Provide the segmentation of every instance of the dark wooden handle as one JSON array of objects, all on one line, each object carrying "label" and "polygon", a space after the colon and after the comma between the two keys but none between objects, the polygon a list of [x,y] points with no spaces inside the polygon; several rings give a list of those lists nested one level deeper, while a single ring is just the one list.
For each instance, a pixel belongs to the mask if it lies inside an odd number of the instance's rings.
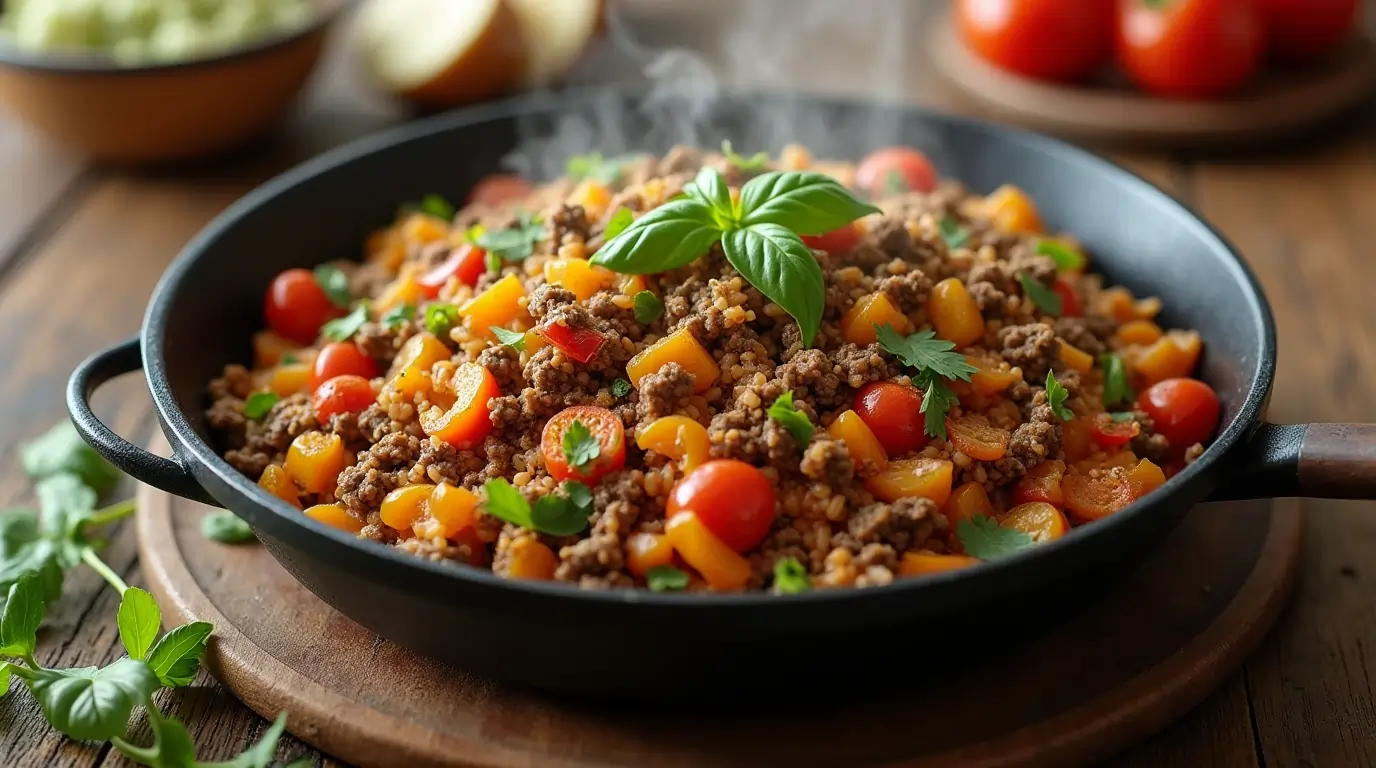
[{"label": "dark wooden handle", "polygon": [[1298,475],[1301,494],[1314,498],[1376,499],[1376,425],[1364,424],[1310,424],[1307,429],[1299,451]]}]

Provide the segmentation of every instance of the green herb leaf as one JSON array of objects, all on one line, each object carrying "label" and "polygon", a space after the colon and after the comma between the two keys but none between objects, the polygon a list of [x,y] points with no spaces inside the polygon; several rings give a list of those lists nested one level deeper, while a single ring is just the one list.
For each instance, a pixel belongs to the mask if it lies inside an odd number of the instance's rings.
[{"label": "green herb leaf", "polygon": [[205,515],[201,520],[201,531],[203,536],[214,541],[227,544],[236,544],[251,541],[255,538],[250,525],[228,511],[218,511]]},{"label": "green herb leaf", "polygon": [[447,339],[452,329],[459,321],[458,307],[451,304],[430,304],[426,309],[424,323],[426,330],[433,335],[442,340]]},{"label": "green herb leaf", "polygon": [[689,586],[690,580],[687,573],[671,565],[659,565],[649,568],[646,572],[646,582],[649,589],[654,592],[681,591]]},{"label": "green herb leaf", "polygon": [[1105,354],[1100,356],[1098,364],[1103,374],[1103,384],[1102,401],[1105,406],[1111,407],[1126,402],[1130,402],[1136,397],[1131,389],[1123,359],[1118,354]]},{"label": "green herb leaf", "polygon": [[580,482],[574,481],[564,481],[562,487],[569,501],[577,507],[585,511],[585,515],[592,512],[593,493],[590,487]]},{"label": "green herb leaf", "polygon": [[531,521],[531,507],[522,495],[504,477],[487,481],[484,485],[485,499],[482,506],[487,513],[506,522],[526,528],[533,528]]},{"label": "green herb leaf", "polygon": [[[555,536],[569,536],[579,534],[587,528],[591,511],[591,492],[585,485],[567,480],[564,485],[566,492],[577,494],[579,499],[586,500],[587,504],[578,504],[571,498],[555,496],[542,496],[537,499],[531,510],[531,528],[540,532]],[[586,492],[574,490],[581,487]]]},{"label": "green herb leaf", "polygon": [[482,232],[474,244],[488,252],[508,261],[520,261],[526,259],[533,253],[534,245],[547,237],[541,218],[522,212],[518,214],[516,225],[506,229]]},{"label": "green herb leaf", "polygon": [[591,262],[622,274],[653,274],[684,266],[703,256],[721,237],[722,231],[710,207],[699,200],[686,198],[672,201],[653,209],[633,222],[620,234],[606,242],[593,256]]},{"label": "green herb leaf", "polygon": [[60,595],[62,580],[62,567],[58,560],[58,546],[41,532],[38,513],[27,509],[13,509],[0,513],[0,599],[6,600],[12,587],[26,576],[33,575],[36,579],[40,594],[45,601],[52,601]]},{"label": "green herb leaf", "polygon": [[138,747],[119,737],[111,739],[112,744],[129,759],[151,768],[205,768],[205,764],[196,762],[195,747],[186,729],[180,722],[162,715],[155,706],[145,706],[150,730],[153,736],[153,744],[149,747]]},{"label": "green herb leaf", "polygon": [[1061,296],[1034,279],[1025,272],[1019,272],[1018,279],[1025,295],[1044,311],[1052,316],[1059,317],[1062,311],[1062,301]]},{"label": "green herb leaf", "polygon": [[608,221],[603,233],[604,241],[609,241],[619,235],[635,221],[634,216],[631,210],[624,206],[620,206]]},{"label": "green herb leaf", "polygon": [[197,768],[271,768],[279,743],[287,724],[287,712],[280,713],[273,723],[258,742],[247,750],[229,761],[214,763],[201,763]]},{"label": "green herb leaf", "polygon": [[321,331],[322,335],[334,342],[345,342],[354,336],[369,319],[369,303],[366,299],[358,303],[346,316],[326,322]]},{"label": "green herb leaf", "polygon": [[941,236],[949,249],[953,250],[963,247],[968,241],[971,235],[970,230],[960,225],[959,221],[954,216],[946,215],[940,221],[938,227]]},{"label": "green herb leaf", "polygon": [[823,275],[814,255],[795,233],[778,224],[760,223],[724,234],[722,245],[726,258],[743,277],[769,299],[784,309],[798,322],[804,347],[810,347],[818,332],[825,307],[825,289]]},{"label": "green herb leaf", "polygon": [[994,520],[982,515],[977,515],[971,518],[960,521],[957,526],[957,535],[962,544],[967,555],[983,560],[992,560],[1017,553],[1034,545],[1034,540],[1027,533],[1014,529],[1000,527]]},{"label": "green herb leaf", "polygon": [[37,643],[36,634],[46,611],[47,595],[42,573],[31,572],[25,574],[9,588],[8,595],[0,621],[0,655],[16,658],[31,659],[35,651]]},{"label": "green herb leaf", "polygon": [[293,365],[299,363],[300,361],[299,357],[293,354],[287,353],[281,359],[281,363],[285,365]]},{"label": "green herb leaf", "polygon": [[496,326],[490,328],[494,334],[502,345],[512,348],[519,352],[525,351],[526,345],[526,334],[521,332],[513,331]]},{"label": "green herb leaf", "polygon": [[0,698],[3,698],[8,692],[11,683],[12,671],[14,665],[9,662],[0,662]]},{"label": "green herb leaf", "polygon": [[1058,272],[1072,271],[1083,268],[1085,264],[1085,257],[1080,253],[1060,242],[1048,239],[1042,239],[1037,243],[1036,254],[1050,258],[1055,264]]},{"label": "green herb leaf", "polygon": [[741,171],[752,171],[763,170],[771,160],[768,152],[760,151],[748,158],[742,156],[733,151],[731,140],[724,140],[721,146],[722,154]]},{"label": "green herb leaf", "polygon": [[1135,413],[1129,411],[1127,412],[1112,412],[1108,414],[1114,423],[1120,423],[1135,419]]},{"label": "green herb leaf", "polygon": [[25,680],[49,723],[63,734],[78,740],[106,741],[125,732],[128,719],[133,707],[147,700],[158,687],[158,679],[144,662],[124,657],[105,668],[88,667],[57,670],[47,669],[15,669],[16,674]]},{"label": "green herb leaf", "polygon": [[786,557],[776,561],[774,569],[774,590],[781,594],[797,594],[806,592],[811,589],[811,582],[807,571],[797,559],[792,557]]},{"label": "green herb leaf", "polygon": [[798,410],[794,403],[792,390],[785,392],[777,398],[767,411],[767,416],[787,429],[797,442],[799,446],[805,448],[809,443],[814,432],[814,426],[810,421],[806,414]]},{"label": "green herb leaf", "polygon": [[397,329],[409,321],[414,319],[416,311],[416,305],[409,303],[401,303],[392,308],[380,318],[380,323],[385,327],[389,329]]},{"label": "green herb leaf", "polygon": [[565,460],[571,468],[581,472],[600,456],[601,446],[599,441],[585,424],[579,420],[575,419],[564,432],[562,439],[562,449]]},{"label": "green herb leaf", "polygon": [[419,210],[423,213],[446,222],[452,221],[458,210],[442,195],[432,193],[423,197],[419,204]]},{"label": "green herb leaf", "polygon": [[588,154],[572,156],[566,162],[566,175],[573,180],[580,180],[586,178],[591,178],[606,185],[615,185],[620,181],[623,174],[623,165],[633,157],[623,157],[604,158],[600,152],[593,152]]},{"label": "green herb leaf", "polygon": [[40,437],[20,447],[20,458],[25,471],[33,480],[40,480],[54,475],[66,473],[75,475],[98,494],[109,492],[119,480],[121,473],[100,456],[83,440],[69,421],[62,421]]},{"label": "green herb leaf", "polygon": [[885,175],[883,193],[888,196],[894,196],[906,194],[910,191],[907,181],[903,174],[897,170],[891,170]]},{"label": "green herb leaf", "polygon": [[821,235],[841,227],[869,214],[880,213],[879,209],[860,200],[833,178],[816,172],[770,172],[750,180],[742,187],[740,207],[740,225],[749,228],[764,224],[776,225],[799,235]]},{"label": "green herb leaf", "polygon": [[613,381],[610,386],[610,390],[612,395],[617,398],[624,398],[631,392],[632,386],[628,380],[619,378]]},{"label": "green herb leaf", "polygon": [[947,439],[945,420],[948,413],[958,402],[958,398],[942,378],[929,372],[919,373],[914,382],[924,393],[920,412],[924,414],[924,431],[927,435],[943,440]]},{"label": "green herb leaf", "polygon": [[148,652],[146,662],[163,687],[182,687],[190,684],[198,671],[207,640],[214,628],[210,623],[198,621],[174,628],[157,641]]},{"label": "green herb leaf", "polygon": [[1045,384],[1047,401],[1054,414],[1063,421],[1068,421],[1074,419],[1074,414],[1065,404],[1069,394],[1067,389],[1057,381],[1052,371],[1049,370]]},{"label": "green herb leaf", "polygon": [[495,253],[487,252],[484,256],[484,263],[486,271],[491,274],[497,274],[502,270],[503,266],[502,258]]},{"label": "green herb leaf", "polygon": [[62,474],[49,477],[38,483],[35,489],[40,509],[40,528],[45,536],[54,543],[58,564],[64,569],[75,566],[80,559],[80,550],[85,544],[83,529],[85,522],[94,512],[96,494],[75,475]]},{"label": "green herb leaf", "polygon": [[684,191],[688,196],[701,202],[711,208],[719,225],[725,228],[734,226],[736,222],[736,211],[729,190],[721,173],[714,168],[703,167],[694,181],[685,185]]},{"label": "green herb leaf", "polygon": [[645,325],[650,325],[662,316],[664,309],[661,299],[649,290],[639,292],[633,297],[634,315],[638,323]]},{"label": "green herb leaf", "polygon": [[349,285],[349,280],[346,274],[337,267],[329,264],[321,264],[315,268],[313,274],[316,282],[335,306],[346,310],[353,302],[353,297]]},{"label": "green herb leaf", "polygon": [[136,587],[128,587],[122,596],[117,616],[117,625],[122,644],[130,657],[142,661],[156,640],[160,626],[161,618],[160,610],[150,593]]},{"label": "green herb leaf", "polygon": [[966,361],[963,355],[955,351],[954,343],[936,338],[933,330],[920,331],[906,337],[900,336],[889,324],[875,327],[878,341],[881,347],[906,365],[924,372],[928,371],[943,378],[969,381],[977,369]]},{"label": "green herb leaf", "polygon": [[250,394],[244,404],[244,415],[248,420],[257,421],[266,417],[276,403],[280,400],[280,396],[274,392],[268,391],[261,391]]}]

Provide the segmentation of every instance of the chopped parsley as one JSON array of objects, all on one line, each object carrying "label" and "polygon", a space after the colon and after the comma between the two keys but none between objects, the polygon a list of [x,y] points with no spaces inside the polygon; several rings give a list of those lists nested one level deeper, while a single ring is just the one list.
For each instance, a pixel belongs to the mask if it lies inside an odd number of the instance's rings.
[{"label": "chopped parsley", "polygon": [[1103,374],[1103,384],[1102,401],[1105,406],[1110,407],[1126,402],[1130,402],[1134,396],[1129,384],[1124,362],[1120,356],[1113,353],[1101,355],[1098,361],[1099,367]]},{"label": "chopped parsley", "polygon": [[987,516],[976,515],[968,519],[960,521],[957,526],[957,535],[967,555],[986,561],[1015,554],[1034,545],[1034,539],[1025,532],[1010,528],[1003,528]]},{"label": "chopped parsley", "polygon": [[646,582],[649,589],[654,592],[681,591],[689,585],[689,577],[687,573],[671,565],[658,565],[646,570]]},{"label": "chopped parsley", "polygon": [[965,246],[971,236],[970,230],[960,225],[959,221],[954,216],[946,215],[940,221],[938,225],[939,232],[949,249],[953,250]]},{"label": "chopped parsley", "polygon": [[633,299],[635,317],[638,323],[645,325],[651,324],[662,316],[664,309],[661,299],[651,292],[647,290],[636,293]]},{"label": "chopped parsley", "polygon": [[426,330],[433,335],[442,340],[448,338],[450,331],[459,321],[458,307],[451,304],[431,304],[426,309],[424,321]]},{"label": "chopped parsley", "polygon": [[1068,421],[1074,419],[1074,414],[1065,404],[1070,392],[1055,378],[1053,371],[1049,371],[1045,384],[1047,401],[1054,414],[1063,421]]},{"label": "chopped parsley", "polygon": [[349,288],[349,280],[342,270],[330,264],[321,264],[314,269],[313,274],[316,282],[333,304],[340,308],[348,308],[352,304],[353,298]]},{"label": "chopped parsley", "polygon": [[1037,255],[1045,256],[1051,259],[1055,264],[1058,272],[1072,271],[1083,268],[1085,264],[1084,256],[1080,253],[1061,242],[1050,239],[1039,240],[1036,250]]},{"label": "chopped parsley", "polygon": [[786,594],[797,594],[806,592],[811,589],[811,582],[806,570],[798,560],[792,557],[785,557],[775,563],[774,572],[774,589],[777,593]]},{"label": "chopped parsley", "polygon": [[339,342],[348,341],[369,319],[369,303],[366,299],[356,304],[351,312],[343,317],[327,322],[322,328],[320,333],[332,341]]},{"label": "chopped parsley", "polygon": [[553,495],[541,496],[532,506],[519,491],[504,479],[498,478],[485,483],[483,509],[488,513],[506,522],[554,536],[567,536],[579,533],[586,529],[592,509],[592,495],[590,489],[581,483],[570,481],[563,483],[564,496]]},{"label": "chopped parsley", "polygon": [[913,377],[913,384],[924,392],[921,411],[925,416],[924,431],[930,436],[946,440],[945,416],[958,401],[955,394],[946,383],[945,379],[956,379],[968,382],[977,369],[966,361],[963,355],[955,351],[954,342],[936,339],[933,331],[925,330],[903,338],[888,324],[876,327],[877,338],[881,347],[905,364],[918,370]]},{"label": "chopped parsley", "polygon": [[[502,260],[511,261],[520,261],[526,259],[533,253],[534,245],[544,239],[546,235],[543,221],[538,217],[523,211],[518,214],[515,226],[504,229],[482,232],[473,243],[486,251],[490,256],[494,254]],[[490,259],[487,266],[492,267]]]},{"label": "chopped parsley", "polygon": [[618,378],[613,381],[610,386],[610,391],[613,396],[617,398],[623,398],[631,392],[632,386],[630,382],[626,379]]},{"label": "chopped parsley", "polygon": [[762,151],[758,152],[748,158],[738,154],[733,150],[732,143],[728,140],[724,140],[721,146],[722,154],[741,171],[751,171],[764,170],[770,160],[769,153]]},{"label": "chopped parsley", "polygon": [[1061,296],[1051,289],[1034,279],[1027,272],[1019,272],[1018,279],[1025,295],[1037,306],[1051,316],[1060,317],[1063,308]]},{"label": "chopped parsley", "polygon": [[273,392],[264,391],[251,393],[244,404],[244,415],[248,420],[255,421],[263,419],[280,399],[279,395]]},{"label": "chopped parsley", "polygon": [[496,326],[490,327],[490,329],[502,345],[509,347],[519,352],[525,351],[526,347],[526,334],[521,332],[513,331]]},{"label": "chopped parsley", "polygon": [[395,329],[401,326],[407,322],[414,319],[416,311],[415,305],[410,303],[401,303],[391,309],[381,317],[380,322],[389,329]]},{"label": "chopped parsley", "polygon": [[621,206],[617,210],[608,221],[603,233],[604,240],[609,241],[625,230],[634,220],[634,216],[629,208]]},{"label": "chopped parsley", "polygon": [[777,398],[767,411],[769,418],[783,426],[794,438],[800,447],[804,447],[810,442],[815,429],[807,415],[797,409],[794,403],[792,390],[785,392]]},{"label": "chopped parsley", "polygon": [[601,455],[601,443],[587,426],[581,421],[576,419],[564,430],[561,442],[561,446],[564,458],[571,468],[580,472],[584,470]]}]

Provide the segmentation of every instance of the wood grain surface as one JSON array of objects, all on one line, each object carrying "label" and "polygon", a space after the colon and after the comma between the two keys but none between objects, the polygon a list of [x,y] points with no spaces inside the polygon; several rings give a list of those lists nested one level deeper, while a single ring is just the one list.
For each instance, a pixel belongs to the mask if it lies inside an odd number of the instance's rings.
[{"label": "wood grain surface", "polygon": [[[147,299],[161,271],[191,234],[232,200],[269,175],[311,154],[397,119],[396,111],[358,85],[352,69],[338,60],[324,72],[298,118],[278,137],[230,157],[135,176],[104,171],[52,150],[11,122],[0,123],[0,350],[8,362],[0,371],[0,504],[30,504],[32,492],[18,466],[14,447],[65,417],[61,391],[72,368],[84,355],[137,331]],[[1134,154],[1114,156],[1195,206],[1241,248],[1267,291],[1279,322],[1280,361],[1270,414],[1277,421],[1371,422],[1376,418],[1376,203],[1376,108],[1369,107],[1332,131],[1267,155]],[[1376,660],[1376,588],[1376,505],[1357,502],[1311,502],[1300,577],[1286,615],[1245,666],[1201,706],[1156,737],[1110,763],[1114,766],[1376,766]],[[704,48],[727,80],[747,85],[794,85],[954,105],[953,95],[934,88],[917,58],[906,53],[895,77],[859,77],[868,48],[830,46],[827,27],[813,24],[788,43],[808,52],[771,67],[713,47],[738,39],[727,0],[672,4],[673,17],[647,16],[638,26],[643,46],[678,44]],[[113,593],[89,570],[72,574],[41,635],[41,661],[52,665],[102,664],[118,656]],[[47,727],[32,700],[22,691],[0,700],[0,766],[127,766],[109,748],[64,741]],[[203,674],[195,687],[163,695],[163,709],[187,722],[203,759],[225,759],[256,739],[267,724]],[[151,406],[138,376],[101,390],[96,409],[122,435],[145,441],[154,429]],[[106,558],[130,583],[141,584],[131,524],[116,529]],[[289,757],[304,746],[286,738],[279,754]],[[751,0],[751,14],[764,5],[795,0]],[[315,765],[339,764],[313,751]],[[636,0],[660,7],[667,0]]]}]

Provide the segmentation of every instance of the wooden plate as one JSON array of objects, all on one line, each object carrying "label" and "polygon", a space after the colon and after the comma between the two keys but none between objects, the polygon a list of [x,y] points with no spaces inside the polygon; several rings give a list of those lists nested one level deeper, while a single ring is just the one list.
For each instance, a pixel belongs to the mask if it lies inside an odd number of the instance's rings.
[{"label": "wooden plate", "polygon": [[1151,97],[1121,84],[1070,86],[1028,79],[1003,71],[973,54],[958,37],[948,12],[934,14],[927,38],[933,68],[991,116],[1075,140],[1184,148],[1211,148],[1261,144],[1287,138],[1326,123],[1363,103],[1372,93],[1376,78],[1376,45],[1367,37],[1356,37],[1322,63],[1300,71],[1269,73],[1245,92],[1229,99],[1209,102],[1175,101]]},{"label": "wooden plate", "polygon": [[[817,648],[817,665],[800,673],[843,684],[812,701],[780,700],[765,689],[734,716],[651,707],[630,708],[557,701],[498,686],[406,651],[369,633],[303,589],[259,545],[226,546],[207,541],[199,532],[199,518],[210,509],[146,487],[140,490],[138,521],[142,568],[169,624],[205,619],[217,626],[205,660],[210,671],[251,708],[269,718],[286,708],[292,734],[341,758],[367,766],[767,766],[902,764],[921,768],[1082,764],[1108,756],[1149,736],[1197,704],[1232,672],[1268,631],[1290,592],[1299,552],[1301,517],[1298,501],[1229,503],[1199,507],[1139,572],[1067,624],[976,665],[943,673],[940,660],[906,658],[903,637],[877,648]],[[896,664],[928,664],[935,670],[929,684],[866,699],[844,696],[845,659],[849,653],[889,653]],[[558,638],[549,638],[550,653],[558,653]]]}]

